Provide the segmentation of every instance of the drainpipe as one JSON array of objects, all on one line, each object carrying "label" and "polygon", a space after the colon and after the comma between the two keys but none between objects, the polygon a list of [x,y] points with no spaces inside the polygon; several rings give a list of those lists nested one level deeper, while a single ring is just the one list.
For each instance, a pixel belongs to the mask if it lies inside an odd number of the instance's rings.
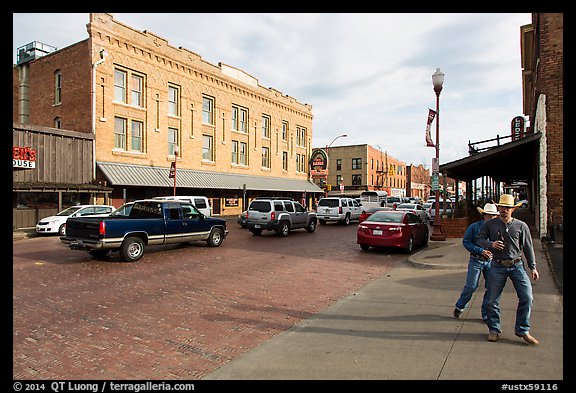
[{"label": "drainpipe", "polygon": [[19,122],[23,124],[29,123],[30,118],[29,99],[29,63],[25,63],[19,66]]},{"label": "drainpipe", "polygon": [[93,64],[92,75],[92,132],[94,137],[92,146],[93,160],[93,181],[96,177],[96,150],[95,146],[96,140],[96,69],[98,65],[104,62],[107,52],[102,48],[99,53],[101,59]]}]

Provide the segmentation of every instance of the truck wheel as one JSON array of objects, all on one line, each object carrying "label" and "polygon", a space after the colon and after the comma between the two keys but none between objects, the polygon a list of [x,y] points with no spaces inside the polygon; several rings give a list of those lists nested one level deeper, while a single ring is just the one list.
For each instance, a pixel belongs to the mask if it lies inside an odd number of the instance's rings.
[{"label": "truck wheel", "polygon": [[276,232],[277,235],[283,237],[284,237],[288,236],[290,229],[289,225],[287,221],[282,221],[280,224],[280,226]]},{"label": "truck wheel", "polygon": [[66,227],[66,223],[65,223],[63,224],[59,227],[59,228],[58,232],[60,236],[65,236],[66,234],[66,230],[65,232]]},{"label": "truck wheel", "polygon": [[103,258],[109,253],[110,249],[100,249],[96,250],[91,250],[87,252],[92,256],[96,258]]},{"label": "truck wheel", "polygon": [[206,239],[207,244],[211,247],[219,247],[222,243],[224,239],[224,237],[222,229],[218,228],[213,228],[207,240]]},{"label": "truck wheel", "polygon": [[306,228],[306,231],[310,233],[313,233],[316,229],[316,220],[311,220],[308,224]]},{"label": "truck wheel", "polygon": [[138,237],[128,237],[123,241],[119,251],[122,259],[128,262],[134,262],[138,260],[143,256],[145,247],[144,243],[142,239]]},{"label": "truck wheel", "polygon": [[250,231],[254,236],[258,236],[261,235],[262,231],[262,229],[258,229],[254,228],[255,229],[250,229]]}]

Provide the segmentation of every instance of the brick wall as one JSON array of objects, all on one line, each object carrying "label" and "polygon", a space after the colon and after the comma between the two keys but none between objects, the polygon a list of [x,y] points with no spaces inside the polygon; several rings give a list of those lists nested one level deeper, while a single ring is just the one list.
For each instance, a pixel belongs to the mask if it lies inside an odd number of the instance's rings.
[{"label": "brick wall", "polygon": [[536,90],[537,94],[546,94],[546,117],[547,157],[546,167],[547,171],[547,177],[548,221],[554,224],[563,214],[563,91],[563,13],[540,13],[535,15],[539,23],[540,63],[538,67]]},{"label": "brick wall", "polygon": [[441,218],[441,229],[444,236],[448,238],[462,238],[468,226],[473,222],[477,221],[477,217],[465,217],[461,218]]}]

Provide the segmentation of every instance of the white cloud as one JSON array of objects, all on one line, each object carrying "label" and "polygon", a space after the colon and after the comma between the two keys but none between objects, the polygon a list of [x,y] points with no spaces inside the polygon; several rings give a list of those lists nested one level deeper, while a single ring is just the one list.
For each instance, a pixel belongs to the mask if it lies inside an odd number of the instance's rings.
[{"label": "white cloud", "polygon": [[[172,46],[180,46],[197,53],[210,63],[222,62],[243,70],[258,79],[262,86],[271,87],[313,106],[313,146],[324,146],[343,131],[350,136],[337,140],[337,145],[366,143],[380,146],[394,157],[407,163],[430,165],[436,149],[425,146],[424,137],[428,108],[435,108],[436,100],[430,77],[439,66],[447,76],[441,96],[440,162],[444,163],[468,156],[468,140],[476,141],[508,134],[511,119],[521,113],[520,26],[531,23],[531,14],[455,14],[340,14],[336,13],[210,14],[114,13],[115,19],[138,30],[147,30],[168,40]],[[88,14],[14,14],[13,49],[35,40],[62,48],[87,37]]]}]

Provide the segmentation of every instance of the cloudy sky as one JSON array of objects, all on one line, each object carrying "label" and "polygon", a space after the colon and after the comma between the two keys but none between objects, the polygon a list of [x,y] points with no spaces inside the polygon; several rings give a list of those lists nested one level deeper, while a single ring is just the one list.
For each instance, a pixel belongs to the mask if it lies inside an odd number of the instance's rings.
[{"label": "cloudy sky", "polygon": [[[222,62],[240,69],[255,77],[263,87],[271,87],[313,106],[313,147],[324,147],[341,133],[349,136],[336,140],[333,145],[369,144],[408,164],[423,164],[429,169],[436,149],[426,146],[425,135],[428,108],[435,109],[436,100],[431,77],[438,67],[445,73],[444,87],[440,97],[440,164],[467,157],[468,143],[508,135],[512,118],[522,115],[520,45],[520,26],[531,23],[531,13],[452,13],[440,14],[418,13],[223,13],[211,14],[113,13],[116,20],[138,30],[146,30],[167,39],[172,46],[181,46],[196,53],[213,65]],[[88,13],[48,14],[15,13],[13,19],[13,55],[15,64],[17,47],[38,40],[61,49],[88,37],[85,27],[89,20]],[[435,141],[435,124],[431,134]]]}]

